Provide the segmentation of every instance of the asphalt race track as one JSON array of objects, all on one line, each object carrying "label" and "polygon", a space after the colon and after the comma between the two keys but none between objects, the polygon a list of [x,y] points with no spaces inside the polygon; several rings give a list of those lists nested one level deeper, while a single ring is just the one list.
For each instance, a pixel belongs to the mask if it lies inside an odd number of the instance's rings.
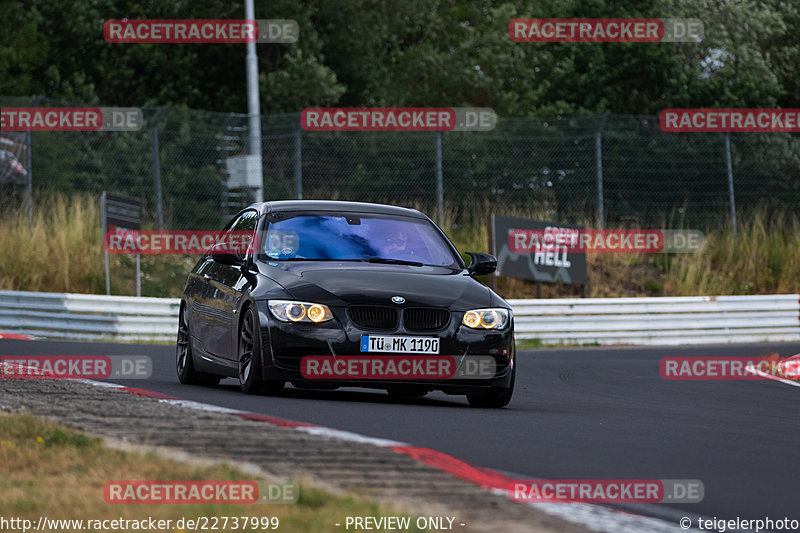
[{"label": "asphalt race track", "polygon": [[0,355],[150,355],[155,368],[150,380],[118,382],[182,398],[281,417],[432,448],[475,464],[523,477],[559,479],[700,479],[706,486],[703,503],[629,507],[634,511],[675,519],[685,514],[724,518],[763,519],[799,519],[800,471],[800,388],[772,381],[664,381],[659,375],[659,359],[666,356],[755,356],[773,353],[788,356],[800,353],[800,344],[767,344],[640,348],[626,347],[519,351],[516,391],[509,408],[498,410],[469,408],[465,398],[434,393],[421,400],[391,401],[384,392],[355,389],[319,392],[288,388],[283,397],[253,397],[242,394],[234,380],[225,380],[216,388],[179,385],[174,368],[173,346],[0,340]]}]

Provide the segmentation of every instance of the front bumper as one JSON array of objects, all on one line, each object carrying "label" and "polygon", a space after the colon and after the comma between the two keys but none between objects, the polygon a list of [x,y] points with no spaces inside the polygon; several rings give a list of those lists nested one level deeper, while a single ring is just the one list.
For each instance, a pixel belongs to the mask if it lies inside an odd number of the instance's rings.
[{"label": "front bumper", "polygon": [[[326,388],[343,386],[375,388],[386,388],[392,385],[418,386],[451,394],[466,394],[497,387],[510,388],[515,356],[513,329],[513,318],[504,330],[496,331],[474,330],[461,325],[462,313],[452,311],[450,323],[442,330],[428,332],[408,331],[401,327],[390,330],[370,330],[357,327],[348,319],[345,307],[330,307],[335,320],[321,324],[282,323],[273,318],[265,301],[257,301],[256,305],[258,310],[261,332],[264,379],[275,379],[292,382],[301,386]],[[306,356],[352,356],[415,355],[409,354],[364,353],[360,352],[361,338],[363,334],[374,335],[402,335],[436,337],[440,339],[440,356],[455,356],[456,361],[463,360],[463,356],[491,356],[495,363],[494,375],[486,379],[382,379],[308,380],[303,378],[301,372],[301,359]]]}]

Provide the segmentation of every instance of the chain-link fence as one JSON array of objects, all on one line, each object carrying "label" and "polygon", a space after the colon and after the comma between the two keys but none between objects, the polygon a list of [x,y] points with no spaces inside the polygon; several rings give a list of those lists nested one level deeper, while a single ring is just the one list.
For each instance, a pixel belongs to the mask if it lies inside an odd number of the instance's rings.
[{"label": "chain-link fence", "polygon": [[[800,204],[800,142],[793,134],[667,134],[660,131],[657,117],[611,115],[544,118],[501,118],[491,132],[398,133],[302,132],[299,114],[262,116],[263,195],[266,200],[299,198],[370,201],[419,207],[434,218],[445,215],[450,222],[485,221],[489,214],[531,214],[563,222],[588,222],[607,226],[634,225],[710,227],[729,223],[734,205],[741,217],[755,206],[794,211]],[[54,192],[58,194],[112,192],[142,198],[144,208],[143,219],[154,227],[177,229],[216,228],[235,211],[252,200],[252,190],[237,176],[248,147],[247,115],[166,108],[143,108],[145,126],[138,132],[66,132],[0,133],[0,208],[18,204],[31,193],[35,210],[37,195]],[[47,100],[0,97],[0,107],[65,106],[72,104]]]}]

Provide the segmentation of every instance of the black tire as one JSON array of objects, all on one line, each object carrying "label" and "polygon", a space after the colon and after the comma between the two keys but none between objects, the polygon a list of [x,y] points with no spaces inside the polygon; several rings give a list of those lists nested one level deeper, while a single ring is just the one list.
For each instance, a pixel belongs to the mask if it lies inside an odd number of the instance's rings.
[{"label": "black tire", "polygon": [[188,319],[185,306],[181,306],[179,314],[179,325],[176,348],[176,370],[181,384],[204,385],[217,385],[221,378],[217,376],[196,371],[194,365]]},{"label": "black tire", "polygon": [[513,394],[515,381],[516,365],[515,363],[512,373],[511,382],[509,388],[493,387],[485,392],[477,394],[468,394],[467,399],[471,407],[488,408],[502,408],[509,404]]},{"label": "black tire", "polygon": [[387,388],[388,395],[395,399],[411,399],[424,397],[429,391],[428,389],[422,386],[408,385],[392,385]]},{"label": "black tire", "polygon": [[283,390],[285,382],[277,380],[264,380],[262,374],[262,356],[260,330],[256,315],[251,307],[246,307],[239,331],[238,352],[239,383],[242,391],[246,394],[276,394]]}]

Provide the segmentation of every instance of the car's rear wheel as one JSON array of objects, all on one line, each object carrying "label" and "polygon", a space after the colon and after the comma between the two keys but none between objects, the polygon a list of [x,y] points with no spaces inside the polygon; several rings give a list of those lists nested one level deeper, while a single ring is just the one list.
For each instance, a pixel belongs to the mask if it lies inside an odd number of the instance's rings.
[{"label": "car's rear wheel", "polygon": [[262,355],[259,324],[252,307],[248,307],[244,313],[239,333],[238,352],[238,371],[240,386],[244,394],[276,394],[284,388],[284,382],[276,380],[264,380],[262,376]]},{"label": "car's rear wheel", "polygon": [[195,370],[191,346],[191,340],[188,317],[185,306],[181,306],[179,314],[179,326],[177,338],[176,353],[176,369],[180,383],[187,384],[215,385],[219,383],[221,377],[199,372]]},{"label": "car's rear wheel", "polygon": [[508,388],[502,387],[493,387],[484,392],[476,394],[467,394],[467,399],[471,407],[494,408],[501,408],[508,405],[513,395],[516,369],[516,364],[512,370],[510,386]]}]

